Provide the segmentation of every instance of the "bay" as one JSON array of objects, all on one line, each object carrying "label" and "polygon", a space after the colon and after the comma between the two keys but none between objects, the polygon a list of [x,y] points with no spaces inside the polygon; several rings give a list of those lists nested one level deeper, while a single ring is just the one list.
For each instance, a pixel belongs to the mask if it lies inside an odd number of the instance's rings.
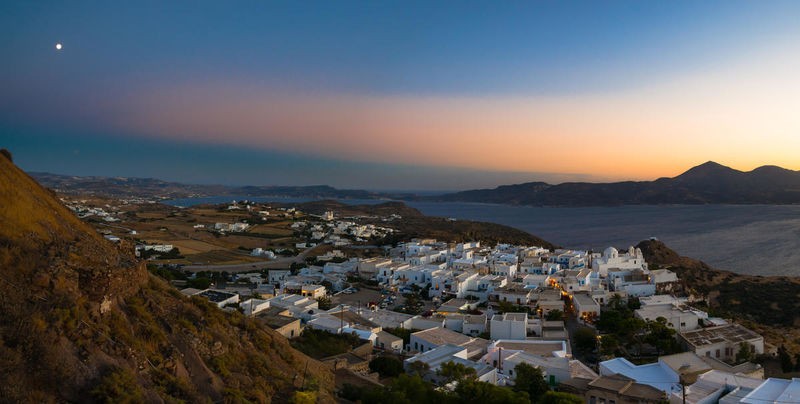
[{"label": "bay", "polygon": [[[800,276],[800,206],[792,205],[636,205],[612,207],[536,207],[470,203],[405,202],[427,215],[498,223],[524,230],[565,248],[602,250],[609,246],[624,249],[650,237],[657,238],[682,255],[702,260],[715,268],[753,275],[777,275]],[[190,198],[163,201],[174,206],[189,206],[205,203],[227,203],[233,200],[248,200],[262,202],[303,203],[314,199],[303,198],[248,197],[218,197]],[[386,200],[352,200],[340,200],[349,204],[379,204]]]},{"label": "bay", "polygon": [[715,268],[728,270],[743,274],[800,276],[800,206],[790,205],[641,205],[610,207],[584,207],[580,208],[536,207],[465,203],[408,203],[426,215],[450,217],[461,219],[494,222],[514,227],[536,235],[555,244],[570,248],[601,250],[609,246],[624,248],[651,237],[657,238],[682,255],[702,260]]}]

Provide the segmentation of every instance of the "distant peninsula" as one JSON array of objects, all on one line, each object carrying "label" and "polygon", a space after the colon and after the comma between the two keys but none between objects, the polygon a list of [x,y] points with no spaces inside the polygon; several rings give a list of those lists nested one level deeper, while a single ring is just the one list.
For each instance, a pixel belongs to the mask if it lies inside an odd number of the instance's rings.
[{"label": "distant peninsula", "polygon": [[303,186],[237,186],[186,184],[149,178],[115,177],[84,177],[45,173],[30,173],[34,178],[48,188],[64,193],[118,197],[136,197],[166,199],[217,196],[328,199],[376,199],[414,201],[492,203],[513,205],[582,207],[599,206],[679,204],[800,204],[800,171],[794,171],[775,166],[763,166],[747,172],[737,170],[709,161],[672,178],[660,178],[653,181],[628,181],[607,183],[570,182],[558,184],[535,182],[501,186],[491,189],[477,189],[431,196],[425,196],[406,193],[392,193],[353,189],[339,189],[325,185]]},{"label": "distant peninsula", "polygon": [[496,188],[471,190],[423,198],[428,201],[489,203],[536,206],[601,206],[679,204],[800,204],[800,171],[794,171],[775,166],[762,166],[746,173],[709,161],[672,178],[662,178],[652,181],[601,183],[571,182],[554,185],[542,182],[534,182],[500,186]]}]

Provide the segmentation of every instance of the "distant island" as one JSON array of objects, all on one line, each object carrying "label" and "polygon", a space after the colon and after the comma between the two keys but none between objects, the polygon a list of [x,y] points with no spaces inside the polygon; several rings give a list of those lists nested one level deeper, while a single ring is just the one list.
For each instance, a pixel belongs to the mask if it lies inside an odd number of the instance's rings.
[{"label": "distant island", "polygon": [[652,181],[628,181],[609,183],[570,182],[558,184],[535,182],[500,186],[493,189],[477,189],[432,196],[424,196],[405,193],[391,193],[362,190],[342,190],[325,185],[309,186],[237,186],[184,184],[153,179],[113,177],[82,177],[43,173],[31,173],[33,177],[45,186],[64,193],[91,194],[112,197],[126,197],[137,196],[164,199],[211,196],[286,197],[320,199],[378,199],[416,201],[489,203],[536,206],[602,206],[680,204],[800,204],[800,171],[794,171],[775,166],[762,166],[746,173],[709,161],[672,178],[662,178]]},{"label": "distant island", "polygon": [[448,202],[468,202],[539,206],[594,206],[684,204],[800,204],[800,172],[773,166],[763,166],[748,172],[739,171],[710,161],[693,168],[674,178],[661,178],[654,181],[599,183],[571,182],[555,185],[539,182],[500,186],[496,188],[464,191],[426,198],[426,200]]},{"label": "distant island", "polygon": [[44,186],[65,194],[78,194],[117,198],[124,197],[135,197],[161,199],[171,199],[217,196],[296,198],[325,199],[398,199],[410,195],[396,195],[360,190],[344,190],[325,185],[299,186],[240,186],[192,184],[165,181],[153,178],[86,176],[76,176],[39,172],[30,172],[31,176]]}]

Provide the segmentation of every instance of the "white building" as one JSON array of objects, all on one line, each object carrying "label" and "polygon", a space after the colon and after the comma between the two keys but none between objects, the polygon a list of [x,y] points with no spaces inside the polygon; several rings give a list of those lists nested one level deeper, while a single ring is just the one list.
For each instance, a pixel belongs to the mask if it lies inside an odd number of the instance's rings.
[{"label": "white building", "polygon": [[291,275],[291,270],[268,270],[268,282],[273,285],[281,285],[285,279]]},{"label": "white building", "polygon": [[610,247],[604,251],[602,255],[595,254],[592,260],[592,268],[600,273],[601,278],[608,276],[608,272],[611,268],[632,270],[634,269],[647,270],[648,268],[643,256],[642,251],[631,246],[626,254],[620,254],[617,249]]},{"label": "white building", "polygon": [[243,311],[246,316],[252,316],[257,314],[265,310],[269,309],[271,303],[267,300],[257,299],[249,299],[240,303],[240,307]]},{"label": "white building", "polygon": [[577,316],[584,320],[591,320],[600,317],[600,306],[589,294],[583,293],[576,293],[573,297],[573,302]]},{"label": "white building", "polygon": [[679,375],[663,362],[659,362],[642,365],[636,365],[623,358],[617,358],[599,363],[600,376],[608,376],[616,374],[620,374],[634,380],[639,383],[651,386],[664,392],[668,395],[682,391]]},{"label": "white building", "polygon": [[377,338],[375,342],[375,347],[381,349],[388,350],[397,353],[401,352],[403,349],[403,339],[385,331],[382,330],[377,333],[376,332]]},{"label": "white building", "polygon": [[783,403],[800,403],[800,378],[794,378],[790,380],[774,378],[769,378],[764,382],[744,397],[740,402],[744,404]]},{"label": "white building", "polygon": [[722,326],[712,327],[679,333],[679,337],[690,350],[701,356],[706,356],[724,361],[734,361],[742,343],[750,347],[751,353],[758,355],[764,353],[764,340],[762,336],[738,324],[728,324]]},{"label": "white building", "polygon": [[240,298],[238,294],[219,290],[208,289],[196,294],[206,298],[211,302],[222,308],[230,304],[235,304],[239,302]]},{"label": "white building", "polygon": [[498,302],[509,302],[515,305],[529,305],[534,300],[537,295],[533,290],[525,287],[517,283],[518,284],[507,284],[506,286],[495,288],[492,293]]},{"label": "white building", "polygon": [[[686,387],[685,392],[679,391],[673,392],[669,397],[670,404],[706,404],[710,403],[731,404],[740,404],[745,402],[741,400],[765,382],[762,380],[715,370],[712,370],[699,375],[695,382]],[[768,400],[759,404],[775,402]]]},{"label": "white building", "polygon": [[467,348],[467,358],[479,358],[485,354],[490,341],[480,338],[475,338],[444,328],[438,327],[416,332],[411,334],[408,350],[420,352],[426,352],[443,345],[456,345],[462,347]]},{"label": "white building", "polygon": [[443,364],[451,362],[475,369],[477,380],[493,384],[497,384],[497,373],[494,367],[488,366],[476,361],[470,360],[469,349],[461,346],[450,344],[446,344],[421,353],[405,360],[404,365],[407,372],[411,371],[413,362],[421,362],[427,364],[429,369],[428,373],[423,376],[423,379],[431,382],[438,383],[444,381],[437,373]]},{"label": "white building", "polygon": [[506,313],[502,314],[495,314],[491,319],[490,330],[491,340],[525,340],[527,337],[528,322],[527,313]]},{"label": "white building", "polygon": [[700,321],[708,318],[708,314],[700,310],[693,309],[685,304],[685,299],[677,299],[670,296],[660,295],[647,298],[641,298],[642,308],[635,310],[635,316],[645,321],[655,321],[660,317],[665,319],[668,326],[673,329],[679,332],[683,332],[695,330],[700,327]]}]

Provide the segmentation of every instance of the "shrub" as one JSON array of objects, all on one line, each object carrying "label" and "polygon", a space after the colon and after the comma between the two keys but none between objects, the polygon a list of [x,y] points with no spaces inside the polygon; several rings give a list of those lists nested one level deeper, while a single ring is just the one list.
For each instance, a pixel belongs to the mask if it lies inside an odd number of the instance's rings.
[{"label": "shrub", "polygon": [[370,361],[369,366],[372,371],[379,373],[381,377],[395,377],[404,372],[403,363],[399,360],[390,356],[380,356],[382,357],[377,357]]},{"label": "shrub", "polygon": [[104,376],[97,385],[90,393],[97,402],[106,403],[138,403],[144,401],[144,397],[135,377],[131,371],[121,368],[116,368]]}]

